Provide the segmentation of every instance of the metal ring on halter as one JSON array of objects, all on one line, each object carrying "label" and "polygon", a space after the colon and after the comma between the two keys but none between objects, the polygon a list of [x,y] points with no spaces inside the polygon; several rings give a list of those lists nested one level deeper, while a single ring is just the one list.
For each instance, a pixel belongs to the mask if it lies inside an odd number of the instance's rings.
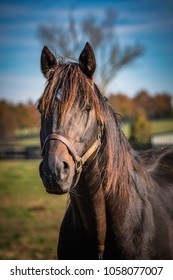
[{"label": "metal ring on halter", "polygon": [[76,161],[75,164],[75,169],[77,173],[80,173],[82,169],[82,164],[83,166],[82,160],[78,161]]}]

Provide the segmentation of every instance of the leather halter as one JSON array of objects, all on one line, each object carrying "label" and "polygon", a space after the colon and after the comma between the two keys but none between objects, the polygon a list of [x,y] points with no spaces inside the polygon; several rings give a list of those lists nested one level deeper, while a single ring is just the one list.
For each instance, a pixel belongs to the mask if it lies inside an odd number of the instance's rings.
[{"label": "leather halter", "polygon": [[77,153],[75,149],[68,139],[64,136],[60,134],[56,133],[49,134],[46,138],[43,145],[41,155],[43,155],[45,148],[47,142],[51,140],[57,140],[63,143],[68,149],[70,153],[73,158],[75,165],[76,172],[79,173],[81,172],[83,164],[87,161],[90,156],[100,147],[101,143],[101,139],[103,131],[103,126],[102,122],[99,122],[98,132],[97,134],[97,138],[90,148],[80,157]]}]

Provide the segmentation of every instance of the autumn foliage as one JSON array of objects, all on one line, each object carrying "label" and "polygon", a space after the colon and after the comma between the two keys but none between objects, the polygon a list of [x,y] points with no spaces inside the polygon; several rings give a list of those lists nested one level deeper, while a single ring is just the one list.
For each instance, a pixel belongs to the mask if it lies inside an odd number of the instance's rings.
[{"label": "autumn foliage", "polygon": [[139,108],[143,110],[148,118],[150,119],[154,119],[169,118],[173,116],[172,99],[170,94],[166,93],[158,93],[152,96],[148,92],[143,90],[138,93],[135,97],[131,98],[127,96],[124,94],[118,94],[114,95],[114,94],[110,95],[109,101],[113,107],[115,111],[119,113],[124,119],[132,119],[135,115],[137,111]]},{"label": "autumn foliage", "polygon": [[16,104],[12,104],[4,100],[0,100],[0,132],[1,130],[0,138],[1,140],[5,140],[14,139],[16,134],[16,130],[18,129],[31,128],[35,128],[39,126],[39,116],[37,111],[35,107],[31,102],[27,104],[21,104],[23,103]]}]

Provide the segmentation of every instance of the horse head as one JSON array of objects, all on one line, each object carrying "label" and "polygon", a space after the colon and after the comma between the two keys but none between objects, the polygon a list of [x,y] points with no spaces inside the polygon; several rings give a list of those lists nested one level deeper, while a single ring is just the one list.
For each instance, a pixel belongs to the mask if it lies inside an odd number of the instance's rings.
[{"label": "horse head", "polygon": [[48,193],[61,194],[68,192],[77,182],[80,176],[84,164],[92,159],[95,155],[100,147],[103,127],[102,114],[99,105],[100,104],[98,92],[94,83],[93,77],[96,67],[95,56],[92,47],[87,42],[79,57],[79,63],[71,62],[58,61],[50,50],[46,47],[43,48],[41,56],[41,70],[47,80],[47,85],[43,94],[39,101],[38,107],[41,113],[41,123],[40,138],[41,142],[43,159],[40,165],[40,175]]}]

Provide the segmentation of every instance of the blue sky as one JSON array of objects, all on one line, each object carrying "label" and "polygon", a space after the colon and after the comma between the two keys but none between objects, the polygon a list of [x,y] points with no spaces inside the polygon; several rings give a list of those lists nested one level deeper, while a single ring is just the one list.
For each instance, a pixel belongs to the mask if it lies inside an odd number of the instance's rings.
[{"label": "blue sky", "polygon": [[42,93],[45,85],[45,80],[40,71],[40,55],[43,45],[39,40],[37,34],[39,25],[49,23],[55,22],[60,16],[64,25],[69,8],[74,7],[78,17],[84,17],[93,13],[100,17],[103,13],[106,8],[115,9],[119,15],[117,30],[120,45],[124,46],[139,43],[145,47],[145,51],[144,55],[136,60],[133,64],[122,70],[108,88],[109,92],[123,92],[131,96],[135,95],[139,90],[144,89],[148,90],[152,94],[159,92],[166,91],[173,94],[173,0],[167,0],[101,0],[97,1],[63,0],[44,0],[40,1],[26,0],[1,0],[0,5],[0,98],[4,98],[13,102],[26,101],[31,100],[35,102]]}]

